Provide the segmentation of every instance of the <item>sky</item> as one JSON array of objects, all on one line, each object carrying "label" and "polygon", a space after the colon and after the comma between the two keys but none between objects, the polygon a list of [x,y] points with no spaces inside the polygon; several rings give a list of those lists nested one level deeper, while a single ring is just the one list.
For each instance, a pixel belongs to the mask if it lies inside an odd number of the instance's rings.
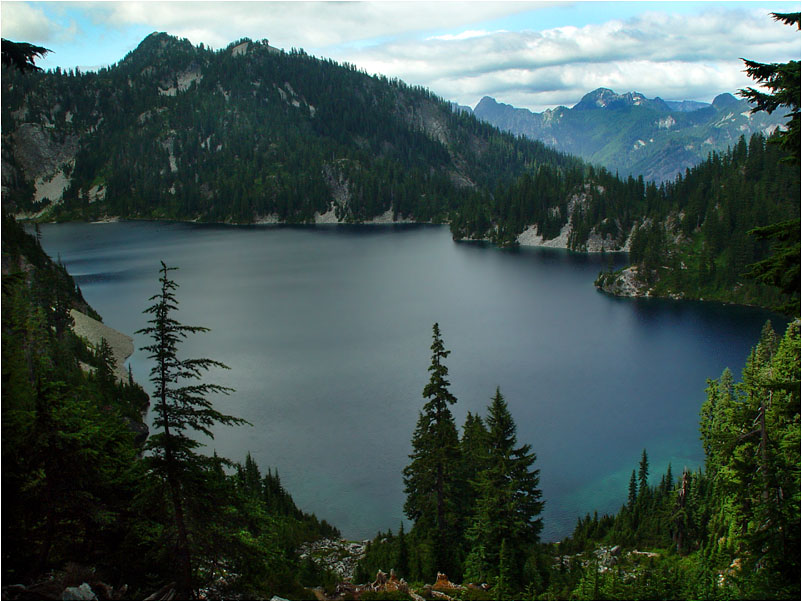
[{"label": "sky", "polygon": [[428,88],[445,99],[473,107],[485,96],[534,111],[577,104],[584,94],[601,86],[622,93],[632,91],[667,100],[711,101],[716,95],[755,84],[745,74],[741,57],[768,63],[801,58],[802,46],[799,30],[771,20],[769,12],[799,12],[801,2],[427,2],[28,2],[0,1],[0,28],[3,38],[41,45],[53,51],[37,63],[44,68],[92,70],[118,62],[151,32],[161,31],[220,50],[239,38],[268,39],[271,45],[283,49],[302,48],[310,55],[351,63],[371,74],[378,73]]}]

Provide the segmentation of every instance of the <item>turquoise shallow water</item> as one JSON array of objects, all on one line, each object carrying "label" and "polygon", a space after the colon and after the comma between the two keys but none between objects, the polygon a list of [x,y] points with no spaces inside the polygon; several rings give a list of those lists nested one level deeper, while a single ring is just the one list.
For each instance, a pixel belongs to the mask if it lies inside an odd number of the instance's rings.
[{"label": "turquoise shallow water", "polygon": [[[432,324],[439,321],[450,356],[447,361],[453,392],[460,400],[453,410],[459,426],[468,411],[483,413],[497,385],[502,389],[518,427],[519,441],[533,444],[545,500],[543,539],[556,540],[569,533],[580,513],[615,511],[625,499],[629,475],[646,447],[655,475],[671,462],[676,475],[685,465],[694,468],[703,460],[696,422],[707,378],[717,378],[728,365],[737,375],[768,317],[780,331],[785,320],[761,310],[694,302],[614,299],[597,292],[591,284],[608,259],[540,248],[508,252],[487,246],[452,242],[447,228],[432,226],[236,227],[153,222],[108,223],[43,225],[42,246],[54,257],[60,256],[88,299],[110,326],[129,334],[144,326],[148,298],[157,292],[159,261],[181,268],[176,274],[183,323],[210,327],[212,332],[191,338],[183,348],[189,357],[209,356],[232,367],[212,374],[209,380],[236,388],[236,394],[219,399],[221,410],[248,419],[254,427],[218,429],[212,446],[224,456],[241,461],[249,450],[262,468],[274,467],[300,506],[337,525],[346,537],[360,539],[400,525],[404,495],[401,477],[428,373]],[[148,387],[148,358],[139,350],[129,359],[136,380]],[[134,343],[139,349],[148,342],[136,334]]]}]

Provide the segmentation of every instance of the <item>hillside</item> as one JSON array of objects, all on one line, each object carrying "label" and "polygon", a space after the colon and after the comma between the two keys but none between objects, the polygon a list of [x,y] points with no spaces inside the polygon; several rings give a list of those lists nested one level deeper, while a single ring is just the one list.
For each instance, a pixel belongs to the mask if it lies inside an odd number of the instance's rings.
[{"label": "hillside", "polygon": [[750,104],[729,94],[720,94],[709,104],[687,101],[665,101],[659,98],[650,99],[637,92],[618,94],[608,89],[600,88],[586,94],[572,109],[562,106],[539,113],[501,103],[490,97],[484,97],[473,110],[477,117],[505,131],[543,142],[553,148],[574,155],[624,176],[643,176],[645,180],[659,182],[670,180],[687,169],[706,160],[709,152],[723,152],[736,143],[742,135],[748,139],[754,132],[767,135],[786,121],[780,114],[752,113]]},{"label": "hillside", "polygon": [[[543,115],[574,132],[563,137],[587,151],[617,156],[627,136],[654,136],[681,153],[687,164],[698,159],[677,136],[691,130],[713,168],[694,167],[659,187],[642,176],[622,178],[533,140],[503,132],[425,90],[293,50],[288,53],[272,48],[267,41],[240,40],[217,52],[162,33],[153,33],[119,63],[95,73],[55,72],[22,74],[3,70],[2,145],[3,208],[19,216],[41,220],[166,219],[237,223],[448,222],[456,240],[487,240],[500,245],[540,245],[584,251],[638,250],[648,230],[658,223],[671,241],[700,250],[715,230],[714,251],[707,249],[704,261],[692,261],[680,284],[653,289],[653,294],[715,299],[772,306],[784,303],[770,287],[743,281],[739,269],[767,257],[770,245],[749,240],[748,230],[798,216],[799,178],[777,166],[779,156],[763,137],[739,138],[740,129],[772,121],[763,113],[749,114],[749,106],[726,94],[701,110],[691,103],[673,105],[633,93],[622,95],[602,89],[590,94],[574,107]],[[720,182],[723,153],[708,154],[707,139],[730,146],[725,196]],[[696,286],[713,262],[718,266],[714,295]],[[660,145],[643,142],[620,156],[649,154]],[[670,255],[682,265],[682,254],[660,248],[653,259]],[[627,127],[638,114],[639,131]],[[593,134],[595,122],[608,124]]]},{"label": "hillside", "polygon": [[14,211],[60,219],[95,219],[106,216],[245,222],[367,221],[380,216],[384,220],[442,221],[468,197],[476,194],[487,200],[490,189],[534,165],[556,170],[581,167],[581,162],[534,142],[520,141],[474,119],[423,89],[308,56],[302,51],[282,52],[263,41],[241,40],[218,52],[160,33],[153,33],[119,63],[95,73],[55,72],[26,74],[3,71],[3,203]]}]

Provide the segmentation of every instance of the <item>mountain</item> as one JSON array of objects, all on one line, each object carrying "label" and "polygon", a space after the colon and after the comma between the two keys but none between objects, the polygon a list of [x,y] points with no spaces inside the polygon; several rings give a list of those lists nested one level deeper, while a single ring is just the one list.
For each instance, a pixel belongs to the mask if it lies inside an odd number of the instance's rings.
[{"label": "mountain", "polygon": [[397,220],[442,221],[468,197],[476,194],[488,199],[496,185],[535,165],[556,169],[580,168],[581,162],[533,141],[523,141],[483,123],[423,89],[306,55],[303,51],[282,52],[262,41],[240,40],[217,52],[162,33],[153,33],[119,63],[95,73],[56,72],[25,74],[3,71],[3,203],[13,211],[59,219],[97,219],[110,216],[240,222],[284,222]]},{"label": "mountain", "polygon": [[587,94],[572,109],[562,106],[539,113],[503,104],[490,97],[483,98],[474,109],[474,114],[481,119],[511,133],[542,141],[555,149],[578,156],[622,175],[642,175],[647,180],[659,182],[673,179],[676,175],[705,160],[711,151],[721,152],[734,145],[742,135],[747,138],[758,131],[767,135],[785,121],[779,112],[772,115],[763,112],[752,114],[750,104],[729,94],[718,95],[710,105],[693,101],[665,101],[659,98],[649,99],[637,92],[618,94],[606,88],[600,88]]},{"label": "mountain", "polygon": [[[711,298],[698,284],[713,262],[722,266],[737,254],[737,267],[765,259],[768,245],[751,243],[747,231],[798,214],[799,180],[777,167],[778,152],[760,136],[739,137],[740,127],[767,121],[730,95],[720,95],[707,107],[693,111],[671,111],[663,100],[601,89],[587,95],[572,110],[562,107],[537,115],[484,98],[475,113],[495,113],[522,127],[536,122],[576,153],[624,161],[629,156],[640,157],[654,169],[674,172],[678,158],[691,165],[699,161],[698,149],[688,142],[688,131],[704,142],[722,140],[739,150],[734,154],[711,153],[711,169],[687,172],[659,187],[642,176],[621,178],[538,141],[506,133],[421,88],[306,55],[303,51],[282,52],[265,41],[242,39],[217,52],[162,33],[154,33],[118,63],[97,73],[55,72],[22,74],[4,69],[2,81],[2,197],[4,210],[42,220],[167,219],[238,223],[398,222],[402,221],[449,223],[455,240],[487,240],[500,245],[542,245],[582,251],[629,250],[657,237],[652,226],[659,225],[669,241],[680,227],[683,241],[716,236],[714,249],[666,293]],[[717,270],[715,299],[774,305],[778,300],[764,288],[745,286],[733,268]],[[682,256],[660,244],[662,256]],[[721,196],[722,172],[727,174],[726,196]]]}]

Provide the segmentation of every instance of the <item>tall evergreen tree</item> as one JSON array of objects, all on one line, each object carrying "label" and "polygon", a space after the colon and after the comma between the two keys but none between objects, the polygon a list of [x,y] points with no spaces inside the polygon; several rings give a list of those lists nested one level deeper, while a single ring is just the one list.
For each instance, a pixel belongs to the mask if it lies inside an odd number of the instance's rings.
[{"label": "tall evergreen tree", "polygon": [[[485,468],[479,476],[478,493],[473,522],[468,533],[471,550],[465,564],[472,572],[465,577],[477,581],[489,581],[499,578],[510,580],[504,584],[520,587],[525,557],[538,540],[542,525],[541,513],[544,505],[539,487],[539,470],[531,468],[537,458],[529,444],[517,447],[516,425],[498,388],[489,408],[486,422],[488,430],[488,453]],[[509,571],[509,575],[499,575],[501,567]]]},{"label": "tall evergreen tree", "polygon": [[143,312],[152,316],[147,326],[136,333],[151,336],[153,343],[143,348],[155,362],[150,374],[154,388],[153,424],[157,432],[149,438],[145,448],[150,452],[148,460],[151,471],[167,484],[176,535],[177,584],[179,593],[184,596],[191,596],[193,588],[191,551],[185,511],[185,500],[200,493],[203,485],[203,473],[209,461],[195,450],[201,445],[192,436],[197,432],[213,438],[212,428],[215,424],[232,425],[246,424],[245,420],[223,414],[214,408],[208,396],[215,394],[229,394],[233,389],[215,384],[192,382],[199,380],[204,372],[212,368],[228,368],[224,364],[207,358],[193,359],[178,359],[179,345],[188,335],[209,331],[203,327],[183,325],[172,316],[178,309],[178,301],[175,294],[178,284],[169,277],[169,272],[178,268],[167,267],[162,261],[159,280],[161,291],[149,299],[154,303]]},{"label": "tall evergreen tree", "polygon": [[[784,160],[791,163],[791,169],[799,170],[800,154],[800,60],[794,60],[784,63],[764,63],[743,59],[749,76],[760,84],[763,91],[750,88],[740,90],[739,94],[755,104],[752,112],[764,111],[771,113],[781,107],[789,108],[787,129],[774,139],[788,155]],[[760,282],[775,286],[790,297],[790,302],[776,309],[797,316],[800,310],[800,219],[796,218],[753,229],[749,232],[758,239],[775,241],[771,256],[749,266],[749,270],[746,274]],[[772,17],[777,21],[800,28],[800,12],[794,13],[772,13]]]},{"label": "tall evergreen tree", "polygon": [[474,507],[478,496],[478,484],[479,476],[486,466],[488,457],[488,433],[483,420],[479,415],[468,412],[462,431],[462,436],[460,440],[461,460],[461,481],[462,491],[459,497],[459,512],[462,522],[460,529],[463,533],[467,531],[474,511]]},{"label": "tall evergreen tree", "polygon": [[449,405],[456,403],[456,397],[449,391],[448,370],[443,361],[451,352],[445,348],[438,324],[433,325],[432,360],[429,368],[430,380],[423,390],[423,397],[427,399],[420,414],[412,441],[411,463],[403,470],[406,498],[404,509],[407,517],[415,522],[414,531],[417,537],[428,541],[431,546],[434,566],[426,568],[457,574],[456,551],[458,536],[458,520],[457,505],[459,462],[460,457],[458,434]]},{"label": "tall evergreen tree", "polygon": [[629,510],[633,510],[637,499],[637,486],[636,473],[634,469],[633,469],[629,483],[628,494],[628,501],[627,505]]},{"label": "tall evergreen tree", "polygon": [[639,496],[644,496],[648,491],[648,480],[649,470],[648,457],[645,449],[643,449],[641,458],[638,469],[638,480]]}]

